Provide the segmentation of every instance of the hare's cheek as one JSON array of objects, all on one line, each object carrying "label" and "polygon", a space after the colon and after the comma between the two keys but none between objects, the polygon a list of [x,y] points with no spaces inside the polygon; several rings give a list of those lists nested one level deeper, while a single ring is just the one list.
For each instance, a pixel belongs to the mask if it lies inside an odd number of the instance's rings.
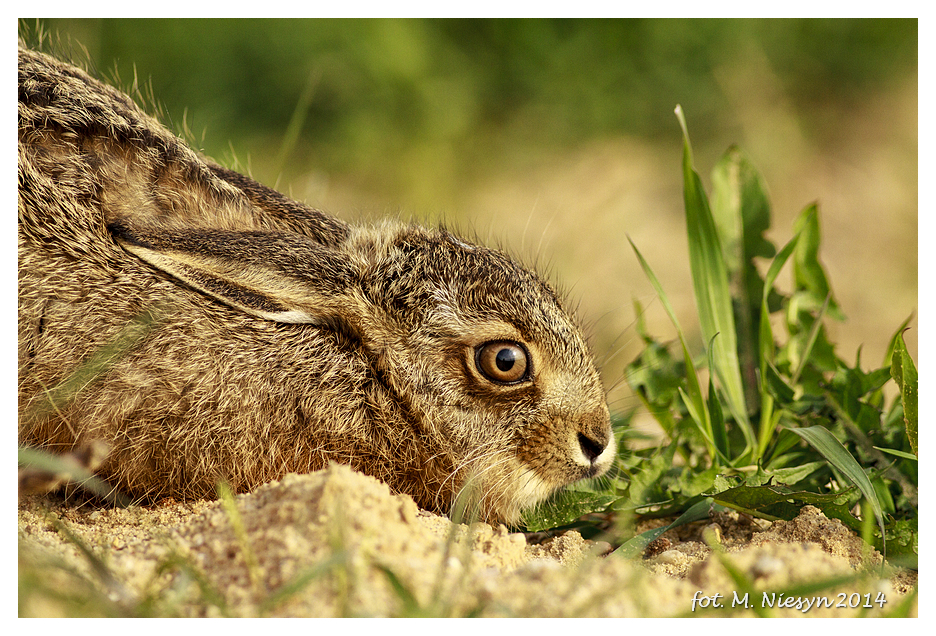
[{"label": "hare's cheek", "polygon": [[517,450],[517,456],[521,463],[532,471],[555,489],[567,484],[576,479],[576,464],[572,458],[574,448],[567,434],[557,435],[556,422],[549,422],[533,430],[525,431],[523,440]]}]

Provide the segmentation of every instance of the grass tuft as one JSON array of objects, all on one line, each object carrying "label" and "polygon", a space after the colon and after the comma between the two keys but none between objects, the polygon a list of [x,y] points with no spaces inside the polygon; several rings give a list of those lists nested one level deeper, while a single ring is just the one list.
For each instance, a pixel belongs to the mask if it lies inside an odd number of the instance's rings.
[{"label": "grass tuft", "polygon": [[[592,486],[579,486],[525,516],[526,528],[577,527],[591,535],[601,532],[622,546],[617,552],[634,556],[660,529],[634,537],[630,523],[620,521],[634,515],[679,517],[676,523],[708,515],[712,509],[729,508],[770,520],[795,518],[804,505],[813,505],[860,534],[875,547],[905,565],[915,567],[918,548],[917,371],[902,339],[907,320],[891,339],[883,368],[862,370],[859,351],[853,366],[841,359],[827,336],[826,321],[845,319],[821,261],[820,206],[811,202],[795,219],[792,239],[779,250],[765,236],[771,225],[771,209],[764,180],[739,148],[730,147],[713,169],[711,199],[694,167],[688,129],[682,109],[677,106],[676,115],[683,134],[682,174],[690,266],[703,349],[693,349],[657,276],[632,240],[627,237],[642,268],[676,330],[678,343],[659,342],[639,319],[636,327],[645,347],[625,371],[626,380],[666,437],[657,447],[635,451],[622,442],[615,473]],[[621,439],[634,411],[615,416]],[[899,395],[887,404],[884,387],[895,381]],[[791,289],[785,291],[778,282],[783,271],[791,269]]]}]

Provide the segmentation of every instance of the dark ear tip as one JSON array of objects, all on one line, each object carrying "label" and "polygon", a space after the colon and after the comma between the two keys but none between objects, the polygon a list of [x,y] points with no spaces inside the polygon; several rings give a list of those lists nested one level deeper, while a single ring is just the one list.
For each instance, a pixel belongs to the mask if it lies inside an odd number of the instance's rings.
[{"label": "dark ear tip", "polygon": [[120,221],[116,221],[109,223],[106,227],[109,232],[119,238],[124,238],[130,235],[129,228]]},{"label": "dark ear tip", "polygon": [[130,228],[121,221],[114,221],[106,226],[109,233],[116,239],[122,242],[144,247],[148,247],[147,243],[134,235]]}]

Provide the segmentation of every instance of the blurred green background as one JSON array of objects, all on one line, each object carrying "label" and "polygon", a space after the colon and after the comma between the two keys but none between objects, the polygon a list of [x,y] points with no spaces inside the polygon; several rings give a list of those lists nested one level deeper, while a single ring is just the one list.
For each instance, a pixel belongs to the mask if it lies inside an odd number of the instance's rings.
[{"label": "blurred green background", "polygon": [[[892,332],[917,306],[917,20],[21,20],[20,35],[32,39],[38,25],[53,36],[51,49],[85,61],[96,74],[127,90],[137,78],[144,89],[136,97],[206,154],[310,204],[352,220],[397,215],[430,223],[441,220],[542,266],[578,304],[612,393],[612,409],[631,404],[621,382],[623,369],[641,347],[633,327],[633,297],[643,303],[651,330],[662,337],[673,333],[624,236],[629,234],[656,270],[687,330],[695,324],[686,250],[679,163],[681,140],[673,109],[678,102],[686,112],[698,170],[707,184],[709,170],[728,145],[738,142],[766,177],[774,203],[773,241],[789,239],[793,217],[809,202],[819,200],[824,232],[823,256],[838,300],[850,320],[830,332],[848,361],[862,343],[865,366],[878,366]],[[916,356],[916,329],[906,339]]]}]

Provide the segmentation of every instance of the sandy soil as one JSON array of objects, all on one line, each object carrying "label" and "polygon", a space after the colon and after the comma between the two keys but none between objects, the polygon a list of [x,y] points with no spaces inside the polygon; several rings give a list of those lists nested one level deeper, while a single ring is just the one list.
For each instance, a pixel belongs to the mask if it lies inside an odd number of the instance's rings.
[{"label": "sandy soil", "polygon": [[[236,498],[236,515],[219,502],[167,502],[152,508],[105,509],[38,497],[23,498],[19,511],[20,616],[163,614],[190,616],[464,616],[613,617],[693,615],[741,616],[765,613],[774,616],[872,616],[894,610],[916,584],[916,573],[881,566],[883,561],[840,523],[807,506],[795,521],[770,523],[728,513],[666,534],[647,550],[650,555],[633,562],[609,553],[610,545],[586,541],[573,531],[532,546],[524,535],[486,524],[456,525],[443,517],[419,509],[409,497],[392,493],[383,483],[335,464],[326,470],[307,475],[291,475]],[[796,584],[841,576],[852,577],[849,581],[817,591],[790,589]],[[728,570],[741,574],[748,583],[737,584]],[[720,547],[715,553],[702,538]]]}]

